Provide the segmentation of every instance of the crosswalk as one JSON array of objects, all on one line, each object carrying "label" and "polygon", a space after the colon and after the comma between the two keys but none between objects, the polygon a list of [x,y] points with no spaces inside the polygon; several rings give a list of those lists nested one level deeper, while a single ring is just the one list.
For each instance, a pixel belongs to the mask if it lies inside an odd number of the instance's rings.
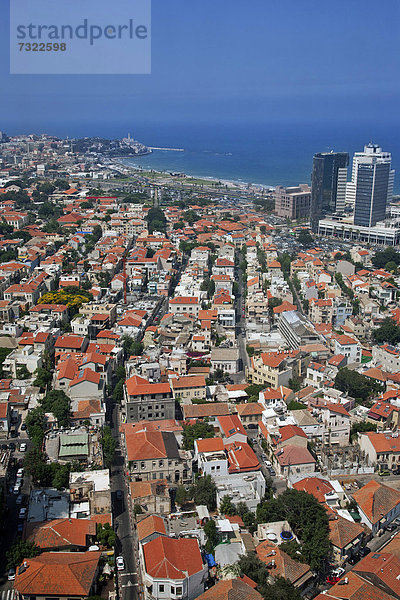
[{"label": "crosswalk", "polygon": [[15,589],[7,589],[9,590],[4,590],[0,592],[0,600],[14,600],[16,596],[16,592]]}]

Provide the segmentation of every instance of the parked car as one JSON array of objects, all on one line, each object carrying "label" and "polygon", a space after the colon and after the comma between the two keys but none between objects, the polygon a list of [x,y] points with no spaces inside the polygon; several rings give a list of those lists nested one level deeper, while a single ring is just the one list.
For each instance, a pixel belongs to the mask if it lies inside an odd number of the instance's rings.
[{"label": "parked car", "polygon": [[326,577],[326,583],[332,585],[337,584],[340,579],[340,577],[331,574]]},{"label": "parked car", "polygon": [[120,571],[124,570],[125,568],[124,560],[122,556],[117,556],[116,561],[117,570]]},{"label": "parked car", "polygon": [[364,557],[368,555],[371,551],[371,549],[367,546],[365,546],[361,548],[359,553],[361,557]]},{"label": "parked car", "polygon": [[268,469],[271,476],[276,476],[276,472],[272,467]]},{"label": "parked car", "polygon": [[13,567],[11,567],[8,572],[8,580],[11,581],[15,580],[16,572],[15,568]]},{"label": "parked car", "polygon": [[27,514],[27,509],[26,507],[22,507],[19,512],[19,519],[21,519],[22,520],[26,518]]},{"label": "parked car", "polygon": [[23,497],[20,493],[20,496],[19,494],[16,500],[16,505],[22,505],[23,501]]},{"label": "parked car", "polygon": [[11,452],[15,452],[16,448],[16,447],[15,443],[11,442],[9,445],[9,448]]},{"label": "parked car", "polygon": [[379,476],[382,477],[390,476],[390,474],[391,474],[389,470],[384,470],[379,472]]},{"label": "parked car", "polygon": [[1,444],[1,449],[2,451],[6,451],[8,448],[7,444]]},{"label": "parked car", "polygon": [[397,526],[398,525],[393,522],[391,523],[390,523],[385,527],[385,531],[386,530],[390,532],[394,531],[395,529],[396,531]]},{"label": "parked car", "polygon": [[24,468],[19,468],[17,472],[17,478],[19,477],[23,477],[24,472]]},{"label": "parked car", "polygon": [[121,490],[117,490],[116,493],[116,499],[120,501],[123,500],[123,492]]},{"label": "parked car", "polygon": [[18,533],[22,533],[23,531],[24,526],[23,523],[19,523],[17,527],[17,531]]},{"label": "parked car", "polygon": [[26,452],[27,448],[27,444],[25,443],[21,443],[19,449],[22,452]]},{"label": "parked car", "polygon": [[268,469],[272,469],[272,465],[271,461],[270,461],[266,459],[265,462],[265,464]]},{"label": "parked car", "polygon": [[21,484],[17,484],[17,482],[14,486],[13,490],[13,494],[15,495],[19,495],[19,494],[21,490]]},{"label": "parked car", "polygon": [[27,427],[25,423],[22,423],[20,428],[23,432],[24,431],[28,428]]}]

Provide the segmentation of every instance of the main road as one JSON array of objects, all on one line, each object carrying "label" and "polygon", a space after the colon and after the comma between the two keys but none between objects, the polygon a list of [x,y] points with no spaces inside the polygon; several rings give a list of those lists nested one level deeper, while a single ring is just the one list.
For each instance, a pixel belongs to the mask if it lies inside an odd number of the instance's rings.
[{"label": "main road", "polygon": [[[129,482],[126,476],[126,468],[119,430],[119,414],[118,405],[113,405],[111,426],[116,445],[115,459],[111,469],[111,486],[113,506],[114,528],[116,533],[115,556],[123,556],[125,567],[124,571],[116,571],[117,589],[120,600],[140,600],[142,597],[140,585],[140,580],[137,532],[130,508],[128,487]],[[122,499],[118,498],[117,492],[122,492]]]},{"label": "main road", "polygon": [[243,274],[241,269],[237,267],[237,274],[238,291],[235,298],[236,320],[236,335],[241,367],[241,369],[238,373],[233,375],[232,378],[236,383],[241,383],[245,381],[245,368],[250,366],[250,362],[246,347],[246,338],[245,329],[246,325],[245,314],[245,306],[244,289]]}]

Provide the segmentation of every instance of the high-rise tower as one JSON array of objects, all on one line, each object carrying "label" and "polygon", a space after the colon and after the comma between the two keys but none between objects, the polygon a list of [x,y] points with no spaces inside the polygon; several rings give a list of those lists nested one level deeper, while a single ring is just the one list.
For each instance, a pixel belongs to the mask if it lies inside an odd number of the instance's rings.
[{"label": "high-rise tower", "polygon": [[347,169],[349,162],[349,157],[348,153],[340,152],[315,153],[313,160],[311,199],[310,221],[311,227],[314,232],[318,231],[318,221],[328,213],[343,212],[345,204]]}]

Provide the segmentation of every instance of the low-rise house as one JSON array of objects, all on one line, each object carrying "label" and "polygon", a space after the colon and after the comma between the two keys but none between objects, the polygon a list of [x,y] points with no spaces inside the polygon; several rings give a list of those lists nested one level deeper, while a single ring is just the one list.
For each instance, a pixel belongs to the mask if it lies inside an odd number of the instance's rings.
[{"label": "low-rise house", "polygon": [[362,542],[365,536],[364,528],[360,524],[350,521],[333,511],[328,514],[329,521],[330,537],[333,553],[333,561],[337,564],[341,564],[345,561],[353,556],[357,555],[361,547]]},{"label": "low-rise house", "polygon": [[289,445],[307,448],[308,442],[307,436],[301,428],[295,425],[286,425],[281,427],[276,431],[271,432],[269,436],[269,441],[274,451],[275,450],[279,450],[284,447]]},{"label": "low-rise house", "polygon": [[159,479],[155,480],[149,481],[130,482],[130,498],[132,512],[135,506],[136,505],[140,506],[143,512],[149,514],[169,514],[171,510],[171,500],[168,489],[168,483],[166,479]]},{"label": "low-rise house", "polygon": [[173,314],[184,314],[192,316],[197,318],[199,313],[200,307],[199,297],[185,296],[177,296],[169,300],[169,311]]},{"label": "low-rise house", "polygon": [[290,474],[305,473],[311,473],[315,471],[315,467],[316,461],[306,447],[296,446],[290,444],[274,452],[274,464],[276,465],[278,476],[288,477]]},{"label": "low-rise house", "polygon": [[269,353],[263,353],[259,356],[253,356],[251,360],[251,367],[248,372],[248,380],[252,383],[269,386],[275,389],[288,384],[290,379],[297,375],[297,362],[295,356],[296,353],[286,352],[273,352]]},{"label": "low-rise house", "polygon": [[390,345],[384,345],[380,346],[374,345],[372,348],[372,353],[373,361],[376,366],[380,366],[383,370],[389,373],[396,373],[400,371],[400,350]]},{"label": "low-rise house", "polygon": [[176,539],[163,536],[159,536],[141,547],[141,551],[145,600],[171,600],[179,598],[183,600],[195,600],[204,590],[204,585],[208,577],[208,568],[203,563],[197,539]]},{"label": "low-rise house", "polygon": [[343,354],[347,359],[348,363],[361,363],[361,346],[359,342],[355,339],[347,335],[337,335],[334,339],[334,354]]},{"label": "low-rise house", "polygon": [[147,380],[141,377],[135,375],[126,381],[124,393],[124,400],[122,404],[122,417],[127,423],[143,420],[172,419],[175,417],[175,402],[171,388],[170,383],[151,383]]},{"label": "low-rise house", "polygon": [[191,376],[187,376],[175,377],[171,377],[170,382],[174,398],[184,404],[189,403],[193,400],[206,398],[206,384],[205,377],[200,375],[198,376]]},{"label": "low-rise house", "polygon": [[207,419],[209,423],[219,426],[218,417],[230,415],[230,410],[228,404],[224,402],[212,402],[203,404],[182,405],[184,420],[202,420]]},{"label": "low-rise house", "polygon": [[77,600],[84,600],[98,591],[97,578],[100,573],[99,564],[101,552],[92,551],[90,552],[45,552],[38,556],[25,560],[22,566],[17,569],[14,586],[21,600],[48,600],[59,600],[59,598],[73,598]]},{"label": "low-rise house", "polygon": [[[353,573],[365,581],[366,579],[374,588],[369,590],[371,597],[376,597],[377,590],[382,591],[392,598],[400,598],[400,581],[399,577],[400,569],[400,558],[387,552],[371,552],[353,567]],[[370,596],[361,594],[359,597],[365,598]]]},{"label": "low-rise house", "polygon": [[24,533],[24,537],[26,541],[35,543],[43,551],[49,551],[53,550],[62,551],[84,551],[94,544],[96,539],[96,523],[89,519],[69,519],[59,519],[43,522],[39,522],[27,523]]},{"label": "low-rise house", "polygon": [[237,347],[233,348],[228,348],[214,347],[211,352],[211,372],[214,372],[221,369],[224,373],[234,374],[239,371],[239,350]]},{"label": "low-rise house", "polygon": [[293,417],[298,427],[301,428],[306,435],[308,439],[312,440],[319,439],[323,440],[325,433],[325,427],[323,423],[319,421],[306,409],[298,409],[300,410],[295,410],[290,413]]},{"label": "low-rise house", "polygon": [[249,510],[254,512],[257,506],[262,500],[265,494],[266,486],[265,479],[261,471],[254,471],[250,473],[231,473],[226,476],[222,475],[213,477],[217,488],[217,507],[221,504],[223,498],[227,495],[229,496],[233,505],[237,506],[239,503],[244,502]]},{"label": "low-rise house", "polygon": [[222,416],[218,416],[218,423],[224,442],[224,444],[228,444],[236,442],[241,443],[246,443],[248,438],[247,434],[238,416],[233,414],[234,415]]},{"label": "low-rise house", "polygon": [[172,432],[148,431],[144,431],[136,432],[132,430],[132,425],[124,424],[123,429],[127,461],[132,478],[136,481],[150,481],[154,479],[165,479],[169,482],[176,483],[181,483],[191,480],[192,471],[191,464],[191,453],[179,449],[175,436]]},{"label": "low-rise house", "polygon": [[155,539],[160,536],[167,536],[166,526],[164,520],[160,516],[156,515],[150,515],[140,520],[137,525],[137,532],[139,543],[143,545]]},{"label": "low-rise house", "polygon": [[217,475],[228,475],[228,461],[225,450],[224,444],[222,438],[219,437],[215,438],[208,438],[195,440],[194,445],[194,460],[197,460],[199,473],[206,475],[210,475],[213,477]]},{"label": "low-rise house", "polygon": [[260,403],[254,402],[249,402],[247,403],[237,404],[236,407],[240,421],[245,427],[252,424],[257,424],[261,420],[264,407]]},{"label": "low-rise house", "polygon": [[229,463],[229,474],[238,473],[245,473],[259,471],[261,468],[260,464],[256,455],[248,443],[236,443],[226,444],[225,446]]},{"label": "low-rise house", "polygon": [[[247,576],[243,576],[243,578],[240,578],[221,580],[198,597],[198,600],[263,600],[261,594],[248,583],[245,580]],[[252,581],[247,578],[250,583]]]},{"label": "low-rise house", "polygon": [[374,536],[382,528],[390,523],[400,515],[400,491],[376,481],[372,479],[360,489],[353,493],[353,498],[357,504],[359,513],[361,517],[361,522],[366,524]]},{"label": "low-rise house", "polygon": [[359,435],[359,440],[360,448],[365,454],[368,460],[368,464],[374,466],[380,471],[391,470],[395,470],[400,468],[400,438],[397,431],[390,433],[365,432]]},{"label": "low-rise house", "polygon": [[269,576],[273,579],[280,577],[286,579],[295,587],[300,589],[306,586],[313,576],[309,565],[296,561],[293,559],[272,542],[265,540],[256,547],[256,551],[258,558],[268,567]]},{"label": "low-rise house", "polygon": [[325,439],[326,443],[335,444],[342,446],[347,445],[349,441],[350,431],[350,415],[342,404],[323,401],[324,402],[313,403],[313,414],[321,415],[320,416],[325,427]]}]

